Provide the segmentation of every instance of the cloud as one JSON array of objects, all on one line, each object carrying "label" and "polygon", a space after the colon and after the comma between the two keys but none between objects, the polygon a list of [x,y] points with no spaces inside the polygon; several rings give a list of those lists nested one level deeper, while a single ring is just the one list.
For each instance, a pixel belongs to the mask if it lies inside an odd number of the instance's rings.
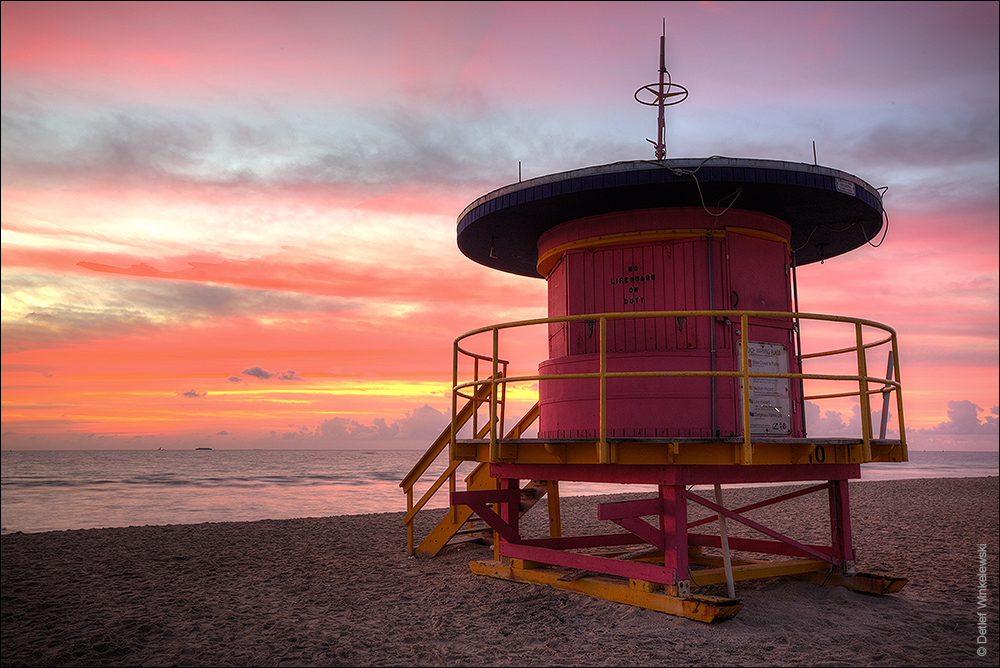
[{"label": "cloud", "polygon": [[63,274],[46,274],[9,268],[5,265],[2,290],[5,349],[33,349],[66,340],[110,338],[119,335],[140,332],[154,326],[187,326],[229,317],[250,317],[310,313],[336,313],[351,309],[349,301],[314,295],[268,290],[235,288],[196,282],[135,280],[114,276]]},{"label": "cloud", "polygon": [[407,412],[405,417],[393,423],[399,427],[399,438],[420,439],[432,439],[437,437],[450,419],[440,411],[428,405],[424,405]]},{"label": "cloud", "polygon": [[33,109],[3,111],[6,187],[36,187],[39,182],[68,188],[129,189],[135,191],[172,189],[190,196],[199,192],[214,195],[300,191],[340,192],[348,204],[355,205],[385,193],[406,182],[418,179],[425,188],[433,184],[484,189],[513,180],[520,160],[534,175],[627,157],[636,145],[598,123],[585,122],[567,139],[566,117],[555,121],[541,112],[491,108],[487,114],[465,105],[451,105],[448,110],[370,107],[343,113],[299,111],[284,118],[280,112],[249,121],[245,112],[222,117],[206,115],[202,110],[117,111],[112,114],[66,116]]},{"label": "cloud", "polygon": [[424,440],[428,443],[439,435],[448,422],[447,415],[426,404],[406,412],[406,416],[389,424],[384,417],[374,418],[369,425],[353,419],[341,417],[330,418],[321,422],[315,432],[321,439],[334,442],[345,441],[394,440]]},{"label": "cloud", "polygon": [[807,430],[810,435],[819,436],[837,436],[847,434],[850,426],[854,424],[855,414],[847,417],[846,422],[843,413],[832,410],[821,411],[820,406],[806,400],[805,405]]},{"label": "cloud", "polygon": [[[265,380],[269,380],[273,378],[280,380],[302,380],[301,376],[297,375],[294,370],[290,370],[282,372],[273,373],[269,372],[258,366],[244,369],[243,375],[253,376]],[[233,380],[232,375],[229,380]]]},{"label": "cloud", "polygon": [[[995,164],[998,129],[995,121],[997,109],[970,108],[941,118],[900,119],[888,120],[870,128],[860,137],[844,137],[857,159],[875,169],[902,167],[942,168],[970,164]],[[988,175],[982,174],[982,181],[989,181]],[[936,174],[940,179],[940,170]]]},{"label": "cloud", "polygon": [[[373,303],[386,301],[425,304],[446,295],[450,301],[471,298],[499,302],[511,297],[486,288],[492,286],[506,290],[512,285],[508,277],[497,272],[480,270],[454,250],[454,237],[440,216],[410,216],[367,211],[354,217],[347,233],[330,235],[324,239],[243,260],[212,263],[185,261],[185,268],[167,271],[146,263],[135,263],[128,267],[82,260],[77,265],[97,272],[144,278],[171,279],[163,282],[170,286],[182,282],[234,289],[229,302],[220,302],[216,307],[217,312],[322,313],[359,313]],[[165,258],[155,264],[176,264],[181,258]],[[117,264],[126,264],[130,260],[123,255],[112,259]],[[470,280],[455,281],[455,274],[468,275]],[[386,203],[382,200],[370,203],[375,207]],[[364,237],[351,232],[364,230]],[[439,271],[428,271],[427,266],[434,266]],[[407,244],[397,244],[400,238],[406,239]]]},{"label": "cloud", "polygon": [[317,430],[318,434],[322,439],[331,441],[354,440],[389,439],[397,437],[399,431],[398,425],[388,426],[384,418],[374,418],[370,425],[365,425],[353,419],[341,417],[336,417],[321,421]]},{"label": "cloud", "polygon": [[242,382],[242,379],[237,376],[229,376],[227,380],[234,383],[238,382]]},{"label": "cloud", "polygon": [[[823,437],[861,438],[862,434],[861,415],[860,405],[856,404],[852,407],[850,415],[834,410],[828,410],[822,411],[818,405],[806,400],[805,407],[807,432],[810,436]],[[879,437],[882,416],[881,409],[876,409],[871,412],[871,423],[874,437]],[[893,429],[894,414],[890,410],[888,417],[886,438],[898,438],[898,430]]]},{"label": "cloud", "polygon": [[980,419],[979,414],[984,413],[986,409],[980,407],[967,400],[948,401],[947,420],[932,428],[917,430],[922,434],[961,435],[987,435],[1000,433],[998,426],[998,414],[1000,414],[1000,407],[994,406],[990,409],[990,413]]},{"label": "cloud", "polygon": [[192,389],[188,391],[181,393],[181,396],[192,398],[202,398],[206,396],[208,392],[202,392],[200,393]]},{"label": "cloud", "polygon": [[[1000,430],[1000,406],[993,406],[989,411],[966,400],[948,401],[948,419],[931,428],[907,430],[907,441],[911,448],[921,449],[928,447],[935,448],[943,446],[953,449],[988,449],[995,443]],[[821,411],[818,405],[807,401],[805,406],[808,432],[810,436],[861,438],[860,406],[854,405],[850,415],[832,410]],[[878,436],[881,420],[881,411],[873,411],[871,419],[874,435]],[[898,438],[898,431],[891,428],[887,430],[887,438]],[[891,412],[889,418],[891,427],[894,416]]]}]

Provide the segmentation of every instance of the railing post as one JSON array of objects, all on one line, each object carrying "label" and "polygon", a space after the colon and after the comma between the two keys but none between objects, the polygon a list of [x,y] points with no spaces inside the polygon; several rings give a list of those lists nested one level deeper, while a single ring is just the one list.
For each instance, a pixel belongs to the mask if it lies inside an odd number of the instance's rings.
[{"label": "railing post", "polygon": [[[888,405],[889,395],[892,390],[892,386],[887,384],[883,387],[882,394],[882,407],[879,436],[880,439],[885,439],[886,435],[888,418]],[[887,362],[886,379],[890,381],[893,379],[893,372],[894,368],[893,359],[893,353],[890,349]]]},{"label": "railing post", "polygon": [[749,398],[750,388],[750,376],[748,348],[748,316],[744,312],[740,317],[741,326],[740,331],[743,378],[742,397],[741,395],[744,439],[741,450],[740,463],[747,465],[752,464],[752,451],[750,417],[750,402]]},{"label": "railing post", "polygon": [[[453,471],[449,478],[449,500],[455,492],[457,488],[456,481],[456,475]],[[449,511],[451,515],[451,520],[454,524],[458,519],[458,506],[450,505]]]},{"label": "railing post", "polygon": [[[415,547],[414,542],[414,530],[413,521],[412,519],[406,524],[407,540],[407,552],[408,556],[414,556]],[[406,494],[407,514],[413,509],[413,492],[412,487],[405,490]]]},{"label": "railing post", "polygon": [[[505,432],[505,417],[506,395],[507,384],[505,381],[501,386],[501,394],[499,402],[499,418],[498,422],[499,428],[499,434],[502,438]],[[500,377],[507,378],[507,361],[504,361],[502,371],[500,371]]]},{"label": "railing post", "polygon": [[479,404],[478,396],[479,390],[478,382],[479,378],[479,372],[478,368],[480,363],[479,357],[473,355],[473,379],[472,394],[473,400],[472,429],[473,439],[479,432],[478,426]]},{"label": "railing post", "polygon": [[493,329],[492,351],[493,355],[492,360],[492,368],[490,402],[490,458],[491,462],[495,462],[499,460],[499,444],[497,438],[496,420],[497,416],[497,376],[499,368],[498,363],[498,350],[499,328],[495,327]]},{"label": "railing post", "polygon": [[871,442],[872,432],[870,402],[870,398],[868,394],[868,376],[866,360],[866,352],[863,339],[863,326],[861,322],[855,322],[856,333],[860,399],[860,407],[862,415],[862,462],[871,461]]},{"label": "railing post", "polygon": [[600,338],[600,408],[599,427],[600,431],[599,438],[599,461],[603,464],[611,463],[610,448],[607,438],[607,356],[606,340],[607,320],[603,314],[600,318],[599,334]]},{"label": "railing post", "polygon": [[458,408],[457,404],[458,394],[458,371],[459,349],[458,340],[455,341],[453,355],[453,380],[451,396],[452,411],[451,430],[451,438],[449,446],[449,462],[453,460],[457,437],[457,430],[456,428]]},{"label": "railing post", "polygon": [[902,388],[899,359],[896,336],[894,330],[891,334],[891,340],[895,378],[895,380],[898,385],[896,392],[897,400],[897,420],[903,461],[908,461],[908,453],[905,434],[903,411]]}]

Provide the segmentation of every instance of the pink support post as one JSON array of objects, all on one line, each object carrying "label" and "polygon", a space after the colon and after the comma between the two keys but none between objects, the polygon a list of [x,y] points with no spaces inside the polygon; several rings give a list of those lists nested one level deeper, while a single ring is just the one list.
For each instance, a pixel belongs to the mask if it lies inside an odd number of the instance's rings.
[{"label": "pink support post", "polygon": [[850,517],[848,479],[843,479],[829,480],[829,496],[830,510],[832,557],[839,570],[846,571],[853,567],[854,556]]},{"label": "pink support post", "polygon": [[[509,500],[501,505],[501,517],[511,529],[513,533],[519,535],[520,480],[515,478],[501,478],[499,486],[501,490],[509,490]],[[516,492],[516,495],[511,492]]]},{"label": "pink support post", "polygon": [[688,578],[687,504],[685,489],[684,485],[658,485],[662,508],[660,518],[660,528],[663,533],[665,542],[664,557],[664,567],[675,569],[674,583]]}]

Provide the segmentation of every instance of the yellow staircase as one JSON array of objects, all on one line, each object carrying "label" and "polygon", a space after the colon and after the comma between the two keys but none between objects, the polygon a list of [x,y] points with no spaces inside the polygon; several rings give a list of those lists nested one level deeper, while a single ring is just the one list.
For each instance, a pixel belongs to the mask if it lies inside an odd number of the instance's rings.
[{"label": "yellow staircase", "polygon": [[[407,512],[403,520],[407,530],[407,547],[409,555],[424,558],[434,557],[448,544],[458,538],[469,540],[491,540],[493,531],[477,518],[467,505],[450,506],[448,511],[419,545],[415,545],[414,520],[418,514],[442,487],[445,481],[449,482],[449,493],[456,490],[456,473],[462,461],[449,458],[449,465],[417,502],[413,502],[413,489],[415,484],[452,442],[452,425],[448,424],[399,485],[407,494]],[[554,481],[528,481],[521,491],[520,515],[524,514],[544,496],[549,495],[550,529],[551,535],[559,535],[558,488]],[[489,378],[477,387],[476,391],[455,415],[454,426],[456,432],[465,426],[475,414],[479,405],[490,401],[492,383]],[[468,491],[497,489],[497,481],[489,476],[489,463],[481,463],[464,479]],[[507,439],[518,438],[539,417],[537,403],[505,434]],[[490,433],[491,423],[475,430],[474,437],[480,439]],[[498,421],[502,419],[502,410],[497,409]]]},{"label": "yellow staircase", "polygon": [[[452,506],[445,515],[419,545],[411,551],[412,555],[422,558],[430,558],[437,555],[453,538],[460,537],[473,540],[480,539],[490,539],[493,531],[480,521],[473,521],[473,510],[467,506]],[[496,489],[496,480],[490,478],[488,465],[481,462],[466,479],[467,490],[481,490]]]}]

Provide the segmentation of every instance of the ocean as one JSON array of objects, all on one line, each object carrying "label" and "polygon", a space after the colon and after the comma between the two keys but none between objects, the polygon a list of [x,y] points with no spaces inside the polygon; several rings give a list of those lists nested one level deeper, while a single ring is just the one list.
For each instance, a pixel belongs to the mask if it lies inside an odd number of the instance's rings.
[{"label": "ocean", "polygon": [[[242,521],[405,511],[406,497],[398,484],[422,454],[419,450],[170,450],[143,451],[98,450],[92,451],[0,451],[0,525],[4,534],[108,527]],[[862,480],[995,476],[1000,474],[999,452],[962,452],[911,451],[909,463],[862,465]],[[561,483],[562,496],[638,491],[643,488],[611,484]],[[419,482],[415,501],[446,466],[443,456]],[[444,507],[447,498],[443,491],[429,506]]]}]

